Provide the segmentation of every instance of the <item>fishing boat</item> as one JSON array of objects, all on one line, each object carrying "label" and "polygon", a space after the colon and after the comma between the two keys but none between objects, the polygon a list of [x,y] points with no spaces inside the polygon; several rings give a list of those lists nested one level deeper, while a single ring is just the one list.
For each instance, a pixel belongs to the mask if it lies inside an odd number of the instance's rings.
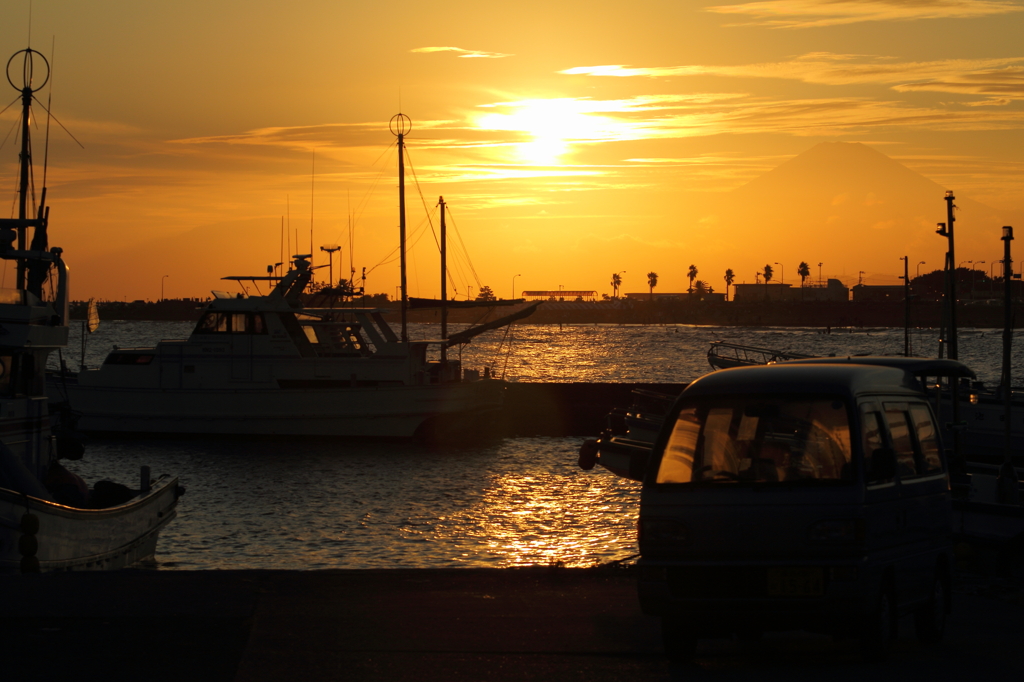
[{"label": "fishing boat", "polygon": [[[61,372],[50,377],[51,396],[66,400],[79,417],[79,430],[112,433],[325,436],[441,440],[490,434],[502,407],[505,384],[486,369],[463,368],[459,360],[447,356],[448,347],[469,342],[475,335],[532,314],[537,305],[522,307],[498,320],[447,336],[445,309],[447,297],[442,277],[442,338],[417,342],[408,338],[406,315],[404,204],[403,200],[400,241],[402,264],[401,331],[397,332],[386,322],[383,309],[329,306],[315,307],[306,291],[314,272],[309,254],[297,254],[284,276],[231,276],[223,279],[249,282],[257,292],[261,284],[273,286],[266,294],[216,292],[187,340],[165,340],[146,348],[115,348],[100,367]],[[405,196],[400,162],[400,189]]]},{"label": "fishing boat", "polygon": [[50,352],[66,347],[68,336],[68,270],[60,248],[49,248],[47,231],[49,214],[44,185],[38,206],[31,206],[32,171],[29,121],[33,96],[42,86],[32,85],[33,66],[48,66],[44,57],[30,48],[16,53],[8,64],[8,78],[14,84],[10,65],[23,57],[22,111],[19,218],[0,219],[0,260],[16,266],[15,287],[0,289],[0,544],[0,573],[122,568],[153,556],[160,530],[174,518],[180,489],[176,478],[165,476],[153,481],[147,467],[142,468],[138,490],[104,480],[90,488],[80,478],[62,466],[59,459],[81,459],[83,449],[65,433],[56,432],[45,388],[45,366]]}]

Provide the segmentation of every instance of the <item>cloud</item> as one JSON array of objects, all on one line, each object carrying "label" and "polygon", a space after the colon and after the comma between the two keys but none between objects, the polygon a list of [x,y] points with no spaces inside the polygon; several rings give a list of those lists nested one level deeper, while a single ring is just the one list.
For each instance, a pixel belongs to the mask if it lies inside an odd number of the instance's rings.
[{"label": "cloud", "polygon": [[967,72],[949,73],[943,77],[921,82],[896,85],[894,89],[901,92],[920,91],[931,91],[986,96],[991,99],[973,103],[972,106],[1001,106],[1009,103],[1010,99],[1024,99],[1024,66],[1005,66],[997,69],[980,69]]},{"label": "cloud", "polygon": [[424,47],[412,49],[411,52],[418,53],[452,52],[457,53],[458,58],[476,58],[497,59],[514,56],[510,54],[470,50],[452,46],[435,46],[431,47]]},{"label": "cloud", "polygon": [[740,25],[755,25],[773,28],[808,28],[876,21],[904,21],[928,19],[961,19],[983,17],[1024,11],[1024,6],[1011,0],[760,0],[734,5],[719,5],[708,7],[707,11],[728,15],[749,17],[750,21]]},{"label": "cloud", "polygon": [[786,61],[733,65],[690,65],[659,67],[634,67],[622,65],[583,66],[562,70],[561,74],[606,77],[643,77],[654,78],[708,75],[737,78],[778,78],[825,85],[872,84],[891,85],[897,92],[930,91],[982,96],[994,99],[983,104],[1001,104],[999,100],[1024,99],[1024,57],[976,59],[955,59],[913,62],[899,62],[886,57],[863,55],[846,55],[818,52],[802,55]]}]

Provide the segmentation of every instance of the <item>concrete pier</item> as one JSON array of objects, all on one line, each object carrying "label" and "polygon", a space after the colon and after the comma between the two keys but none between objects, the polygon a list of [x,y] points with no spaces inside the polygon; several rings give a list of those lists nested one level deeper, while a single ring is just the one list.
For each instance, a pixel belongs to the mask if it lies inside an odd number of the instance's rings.
[{"label": "concrete pier", "polygon": [[508,383],[503,412],[503,434],[510,436],[596,436],[603,429],[606,415],[614,408],[625,408],[631,406],[633,389],[643,389],[678,396],[685,387],[686,383],[634,383],[568,382],[564,383],[544,382]]},{"label": "concrete pier", "polygon": [[762,641],[702,640],[694,665],[672,667],[661,653],[658,622],[639,613],[632,574],[625,569],[483,569],[285,572],[271,571],[132,571],[0,577],[0,634],[5,646],[3,680],[233,680],[251,682],[294,680],[466,681],[583,680],[593,681],[714,679],[719,680],[839,680],[974,679],[991,681],[1024,679],[1024,660],[1019,653],[1024,637],[1024,593],[1019,576],[1013,579],[966,574],[958,577],[945,644],[933,649],[914,640],[911,619],[902,620],[899,642],[890,661],[872,664],[863,662],[856,642],[803,633],[768,633]]}]

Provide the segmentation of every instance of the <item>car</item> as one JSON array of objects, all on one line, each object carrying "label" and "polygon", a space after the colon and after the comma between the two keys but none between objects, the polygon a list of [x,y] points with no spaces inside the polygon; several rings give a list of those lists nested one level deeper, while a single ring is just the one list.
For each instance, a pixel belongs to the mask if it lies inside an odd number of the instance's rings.
[{"label": "car", "polygon": [[698,639],[729,636],[755,637],[768,630],[806,629],[859,638],[866,658],[884,659],[896,638],[898,617],[913,613],[918,636],[929,643],[941,640],[948,612],[953,567],[949,468],[936,418],[919,378],[903,367],[809,362],[720,370],[694,381],[680,395],[666,419],[644,472],[638,524],[638,588],[642,610],[661,617],[666,651],[677,661],[693,657]]}]

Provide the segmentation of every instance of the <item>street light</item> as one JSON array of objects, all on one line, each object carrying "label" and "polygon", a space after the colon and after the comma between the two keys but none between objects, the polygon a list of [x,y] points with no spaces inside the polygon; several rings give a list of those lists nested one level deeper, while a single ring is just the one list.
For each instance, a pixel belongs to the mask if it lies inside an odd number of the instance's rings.
[{"label": "street light", "polygon": [[329,286],[333,288],[335,285],[333,278],[333,253],[338,251],[342,248],[336,244],[328,244],[320,246],[320,250],[328,253],[329,261]]},{"label": "street light", "polygon": [[776,262],[773,264],[780,265],[780,285],[785,283],[784,282],[784,264],[778,263],[780,262]]},{"label": "street light", "polygon": [[922,261],[917,264],[917,277],[920,277],[920,265],[925,264],[927,263],[923,261]]},{"label": "street light", "polygon": [[164,284],[165,280],[169,275],[164,274],[161,279],[161,301],[165,300],[164,293]]},{"label": "street light", "polygon": [[994,282],[993,269],[995,264],[1001,264],[1005,261],[1001,259],[996,261],[991,262],[990,267],[990,284],[989,288],[990,296],[994,289]]},{"label": "street light", "polygon": [[[975,298],[974,293],[976,289],[976,270],[972,268],[972,299]],[[985,261],[978,261],[973,264],[985,264]]]},{"label": "street light", "polygon": [[516,298],[515,293],[515,279],[520,276],[521,276],[521,274],[517,274],[512,277],[512,297],[513,301]]},{"label": "street light", "polygon": [[823,263],[821,262],[818,263],[819,271],[819,286],[821,286],[823,282],[821,272],[821,270]]}]

